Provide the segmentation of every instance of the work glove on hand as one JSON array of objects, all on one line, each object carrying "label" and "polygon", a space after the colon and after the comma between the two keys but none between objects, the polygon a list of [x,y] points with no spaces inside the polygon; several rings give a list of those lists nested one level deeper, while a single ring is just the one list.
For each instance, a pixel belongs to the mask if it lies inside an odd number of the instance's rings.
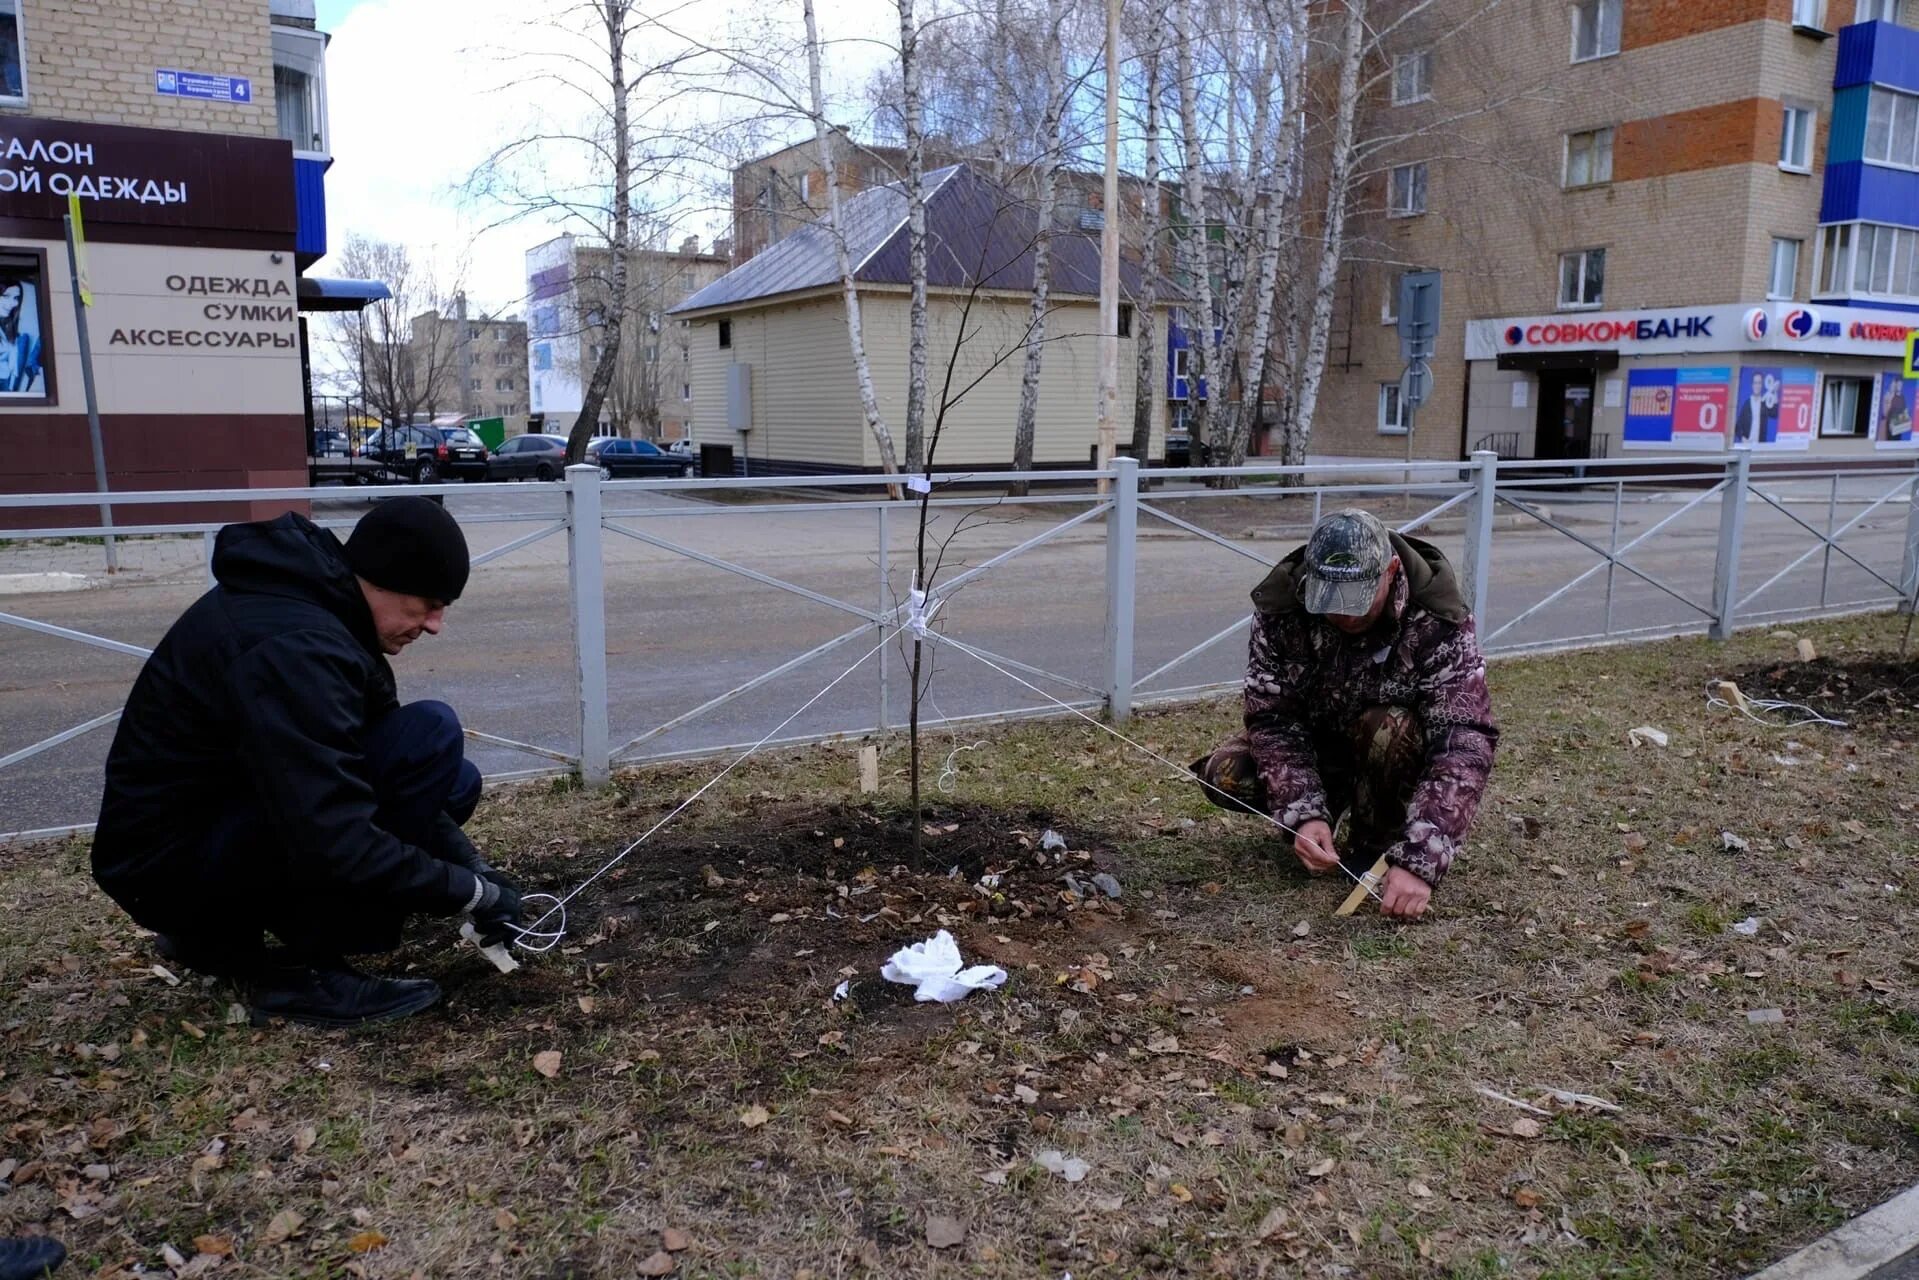
[{"label": "work glove on hand", "polygon": [[471,840],[451,818],[445,818],[436,834],[438,838],[435,842],[437,855],[444,861],[463,867],[482,879],[504,888],[518,888],[504,872],[490,865]]},{"label": "work glove on hand", "polygon": [[478,899],[469,912],[483,945],[489,946],[512,941],[519,935],[514,927],[521,923],[524,912],[523,897],[514,886],[479,877]]}]

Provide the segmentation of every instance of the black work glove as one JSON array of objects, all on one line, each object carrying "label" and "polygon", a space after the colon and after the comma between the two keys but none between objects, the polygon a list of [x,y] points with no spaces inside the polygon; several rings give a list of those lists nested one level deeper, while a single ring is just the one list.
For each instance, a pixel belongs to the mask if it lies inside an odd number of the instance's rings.
[{"label": "black work glove", "polygon": [[435,830],[432,851],[442,860],[469,870],[476,876],[504,888],[517,888],[508,876],[488,863],[471,840],[451,817],[441,814]]},{"label": "black work glove", "polygon": [[478,880],[479,898],[469,912],[484,947],[512,941],[519,935],[514,927],[521,922],[524,911],[522,896],[513,886],[482,878]]}]

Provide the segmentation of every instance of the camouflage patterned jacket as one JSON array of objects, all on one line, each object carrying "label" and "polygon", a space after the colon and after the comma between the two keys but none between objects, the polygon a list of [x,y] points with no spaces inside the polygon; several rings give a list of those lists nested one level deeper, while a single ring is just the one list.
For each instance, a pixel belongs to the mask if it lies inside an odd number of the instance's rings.
[{"label": "camouflage patterned jacket", "polygon": [[1256,609],[1244,695],[1244,729],[1274,817],[1292,829],[1312,819],[1334,820],[1316,760],[1315,739],[1329,736],[1371,706],[1398,705],[1416,711],[1423,732],[1425,761],[1408,806],[1402,839],[1387,851],[1388,861],[1436,886],[1447,871],[1476,813],[1492,767],[1497,734],[1474,624],[1446,557],[1426,541],[1392,534],[1392,544],[1404,567],[1380,622],[1366,635],[1349,637],[1300,607],[1295,576],[1304,548],[1285,558],[1252,594]]}]

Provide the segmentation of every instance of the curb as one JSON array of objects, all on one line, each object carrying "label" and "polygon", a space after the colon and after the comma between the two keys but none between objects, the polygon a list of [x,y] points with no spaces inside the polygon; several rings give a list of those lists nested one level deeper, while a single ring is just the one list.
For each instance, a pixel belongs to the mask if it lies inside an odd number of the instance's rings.
[{"label": "curb", "polygon": [[61,571],[0,574],[0,596],[65,592],[87,589],[96,584],[85,575]]},{"label": "curb", "polygon": [[1919,1247],[1919,1185],[1844,1224],[1808,1246],[1753,1276],[1749,1280],[1868,1280],[1890,1264],[1900,1261]]}]

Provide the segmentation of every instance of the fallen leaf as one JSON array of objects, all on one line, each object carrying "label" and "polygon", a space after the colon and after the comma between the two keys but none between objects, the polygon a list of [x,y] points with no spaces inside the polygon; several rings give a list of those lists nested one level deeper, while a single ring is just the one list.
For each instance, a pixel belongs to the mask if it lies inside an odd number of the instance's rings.
[{"label": "fallen leaf", "polygon": [[1519,1207],[1529,1209],[1536,1208],[1542,1201],[1541,1194],[1529,1186],[1521,1186],[1513,1191],[1512,1196],[1513,1202]]},{"label": "fallen leaf", "polygon": [[1408,1190],[1416,1199],[1432,1198],[1434,1193],[1427,1185],[1422,1182],[1415,1180],[1409,1183]]},{"label": "fallen leaf", "polygon": [[1193,1194],[1185,1185],[1175,1182],[1170,1185],[1168,1189],[1170,1195],[1182,1203],[1191,1203],[1194,1198]]},{"label": "fallen leaf", "polygon": [[1268,1239],[1285,1229],[1289,1218],[1287,1210],[1281,1205],[1274,1205],[1262,1218],[1255,1231],[1256,1238],[1263,1241]]},{"label": "fallen leaf", "polygon": [[563,1056],[562,1051],[546,1050],[535,1054],[532,1060],[533,1069],[542,1076],[549,1079],[557,1078],[560,1073]]},{"label": "fallen leaf", "polygon": [[196,1040],[205,1040],[206,1032],[191,1021],[181,1020],[179,1025],[184,1032]]},{"label": "fallen leaf", "polygon": [[662,1244],[665,1250],[674,1253],[685,1251],[691,1247],[692,1239],[689,1233],[682,1229],[671,1227],[662,1230]]},{"label": "fallen leaf", "polygon": [[1316,1178],[1323,1177],[1331,1173],[1336,1166],[1336,1160],[1332,1158],[1327,1158],[1306,1169],[1307,1176]]},{"label": "fallen leaf", "polygon": [[592,1015],[595,1011],[597,1002],[594,996],[582,995],[577,998],[577,1004],[581,1014]]},{"label": "fallen leaf", "polygon": [[1024,1084],[1014,1085],[1013,1093],[1016,1100],[1027,1105],[1037,1104],[1040,1096],[1038,1091]]},{"label": "fallen leaf", "polygon": [[759,1104],[755,1104],[740,1113],[739,1121],[742,1126],[750,1129],[765,1126],[770,1120],[771,1116],[767,1109]]},{"label": "fallen leaf", "polygon": [[926,1222],[925,1235],[927,1244],[934,1249],[944,1249],[956,1247],[965,1241],[966,1226],[955,1218],[941,1215],[929,1215]]},{"label": "fallen leaf", "polygon": [[854,1123],[853,1118],[835,1109],[829,1109],[826,1114],[828,1120],[833,1123],[842,1127],[852,1127]]},{"label": "fallen leaf", "polygon": [[368,1253],[383,1247],[389,1242],[387,1237],[378,1230],[369,1229],[357,1233],[348,1240],[347,1245],[350,1252],[361,1254]]},{"label": "fallen leaf", "polygon": [[1151,1039],[1144,1045],[1148,1052],[1156,1054],[1171,1054],[1179,1052],[1180,1048],[1179,1041],[1175,1036],[1168,1034]]},{"label": "fallen leaf", "polygon": [[508,1209],[503,1207],[497,1211],[494,1217],[494,1222],[497,1229],[503,1232],[510,1232],[518,1223],[518,1218]]},{"label": "fallen leaf", "polygon": [[1509,1131],[1515,1136],[1528,1139],[1539,1138],[1543,1132],[1543,1128],[1539,1120],[1529,1116],[1522,1116],[1515,1119],[1512,1123]]},{"label": "fallen leaf", "polygon": [[294,1135],[293,1144],[296,1154],[304,1154],[312,1148],[317,1141],[317,1129],[311,1125],[300,1128]]},{"label": "fallen leaf", "polygon": [[305,1221],[302,1215],[290,1208],[279,1212],[271,1219],[261,1238],[263,1244],[274,1244],[283,1243],[299,1233]]},{"label": "fallen leaf", "polygon": [[1292,936],[1302,938],[1310,935],[1311,931],[1311,925],[1309,921],[1305,920],[1301,920],[1294,925],[1292,931]]},{"label": "fallen leaf", "polygon": [[205,1234],[194,1238],[192,1242],[197,1253],[218,1257],[230,1256],[233,1251],[233,1246],[229,1238],[217,1235]]},{"label": "fallen leaf", "polygon": [[654,1253],[636,1265],[636,1274],[647,1277],[662,1277],[671,1274],[676,1268],[677,1262],[670,1253],[662,1250]]}]

